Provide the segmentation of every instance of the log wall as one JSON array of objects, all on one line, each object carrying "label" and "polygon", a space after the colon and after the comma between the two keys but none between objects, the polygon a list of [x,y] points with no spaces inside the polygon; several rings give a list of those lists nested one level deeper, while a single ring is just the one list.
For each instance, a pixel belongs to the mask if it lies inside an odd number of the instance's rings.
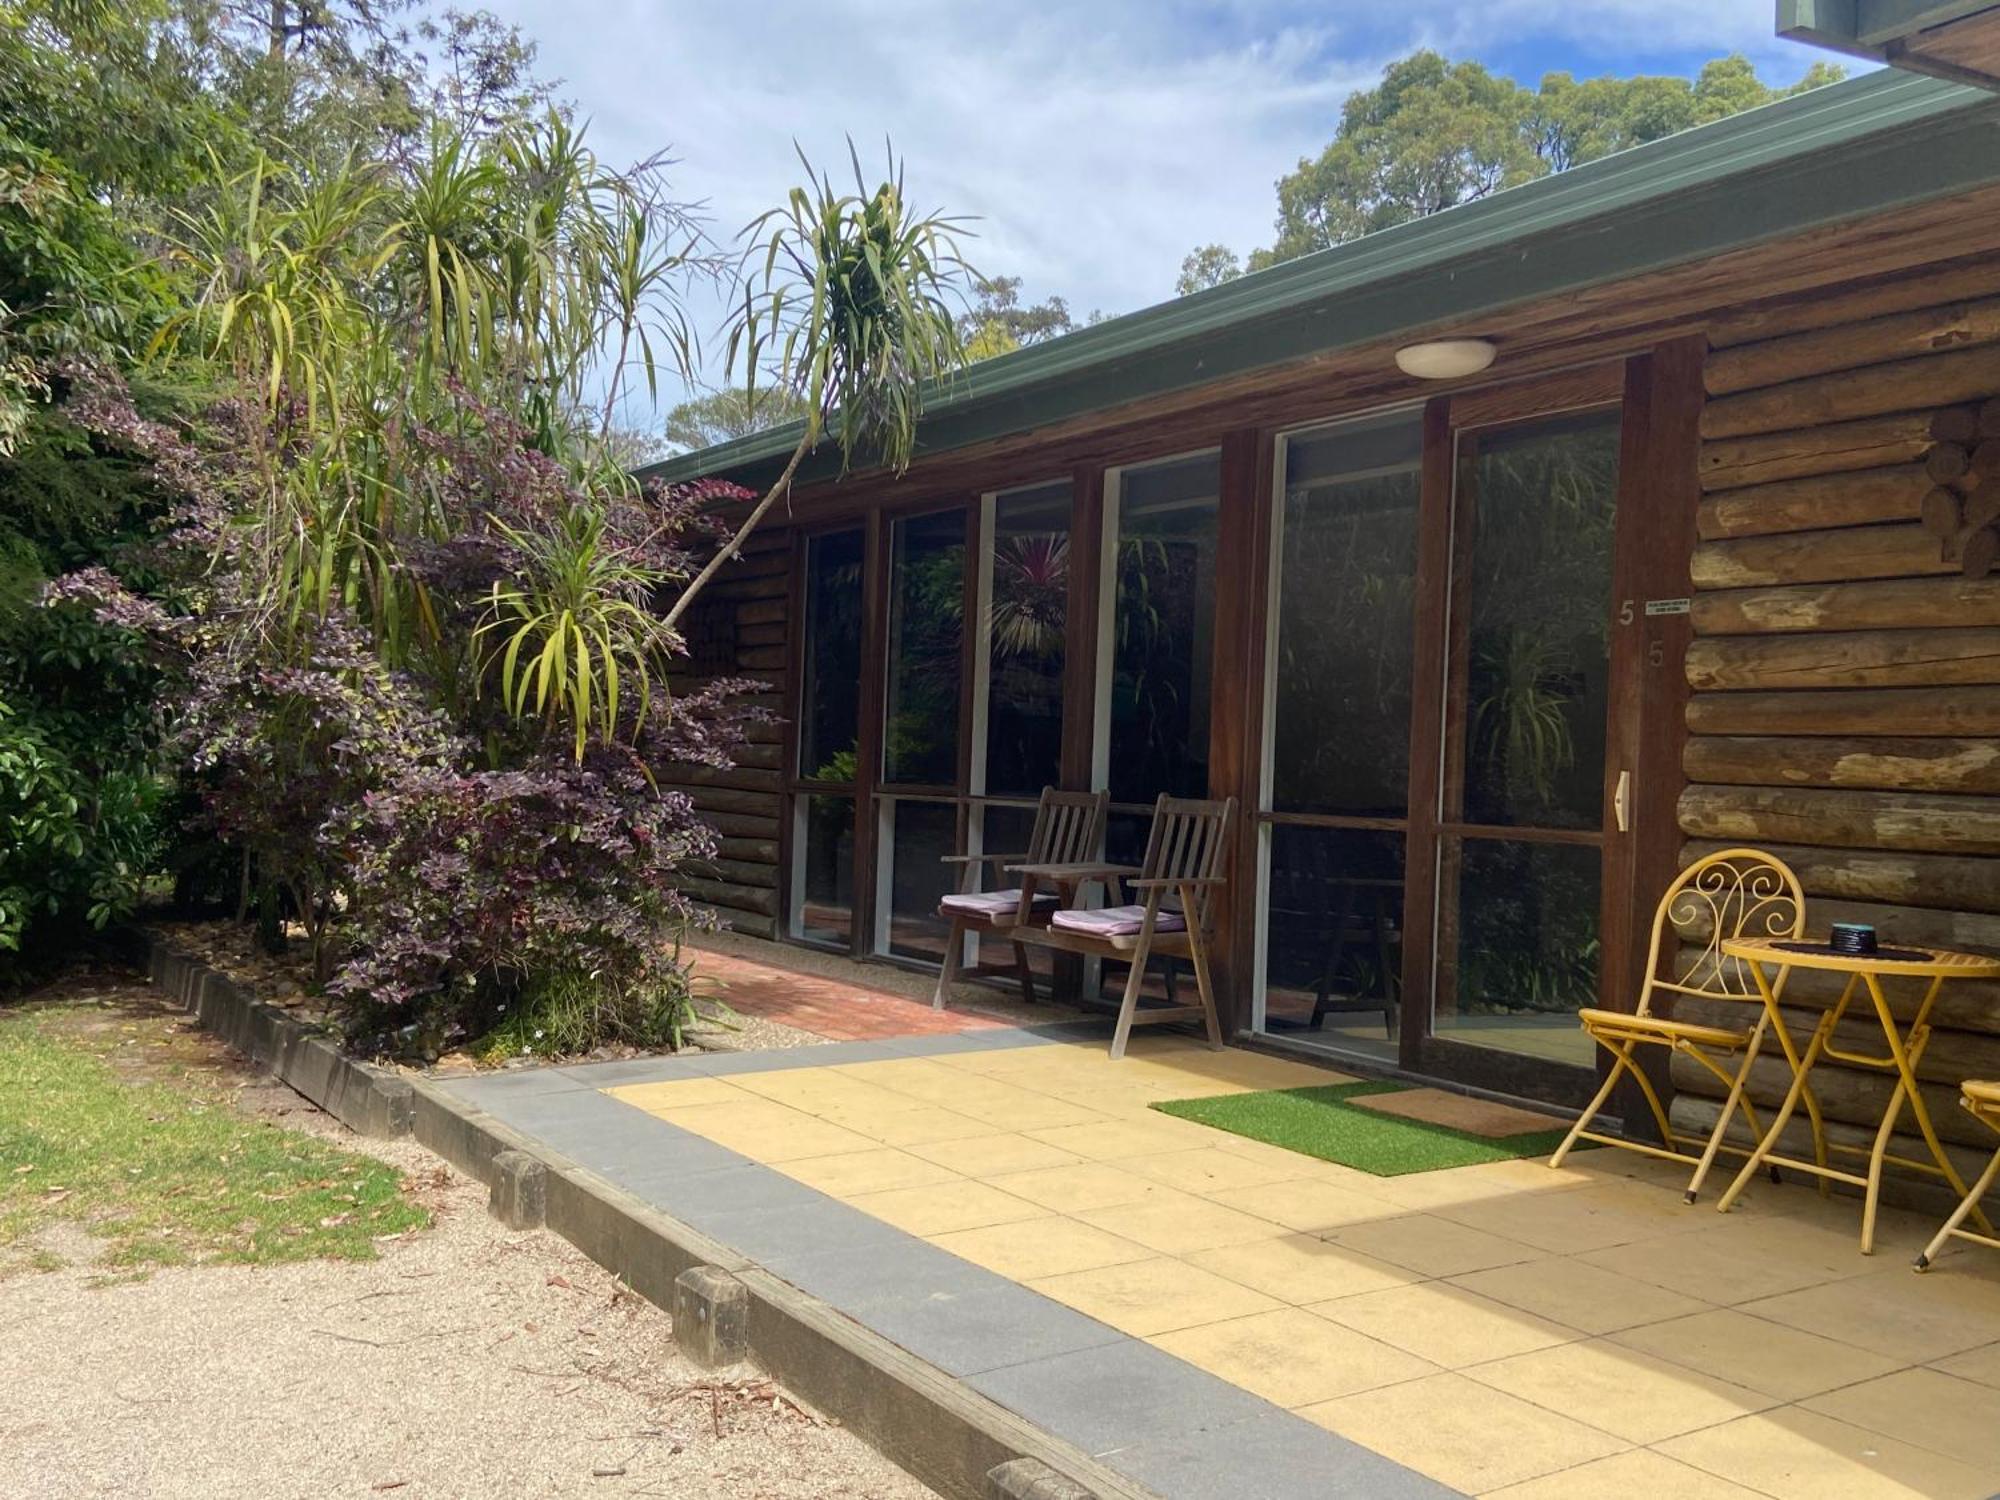
[{"label": "log wall", "polygon": [[[716,858],[688,866],[678,885],[699,907],[730,929],[771,939],[778,935],[785,726],[777,722],[749,725],[749,739],[728,771],[686,765],[661,783],[665,789],[685,791],[719,838]],[[707,590],[708,607],[723,614],[733,636],[729,670],[675,679],[673,689],[684,692],[722,675],[754,678],[767,688],[747,700],[779,716],[784,712],[791,646],[789,612],[791,533],[774,527],[752,534],[739,558],[725,568]],[[699,599],[690,617],[705,607]]]},{"label": "log wall", "polygon": [[[1687,675],[1691,691],[1679,821],[1685,861],[1736,842],[1771,848],[1800,874],[1815,932],[1833,921],[1872,921],[1886,938],[2000,953],[2000,577],[1990,577],[2000,536],[2000,265],[1902,275],[1845,294],[1756,307],[1711,326],[1699,457],[1700,505]],[[2000,1076],[2000,983],[1948,985],[1920,1071],[1933,1117],[1947,1141],[1990,1150],[1991,1137],[1955,1106],[1960,1079]],[[1852,1139],[1880,1120],[1891,1078],[1825,1063],[1814,1076],[1829,1118]],[[1718,1089],[1699,1068],[1676,1065],[1676,1119],[1691,1130],[1713,1124]],[[1775,1103],[1789,1079],[1775,1057],[1754,1074],[1753,1096]],[[1830,998],[1829,976],[1796,972],[1792,989],[1802,1000]],[[1847,1040],[1879,1053],[1880,1033],[1864,1015]],[[1676,1014],[1743,1019],[1736,1006],[1691,1004]],[[1819,1012],[1802,1005],[1794,1029],[1808,1033]]]}]

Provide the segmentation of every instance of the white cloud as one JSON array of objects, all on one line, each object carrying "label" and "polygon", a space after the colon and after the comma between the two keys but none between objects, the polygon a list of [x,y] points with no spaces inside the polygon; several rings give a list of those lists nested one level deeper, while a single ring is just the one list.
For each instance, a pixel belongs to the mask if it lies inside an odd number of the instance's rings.
[{"label": "white cloud", "polygon": [[[762,5],[695,0],[484,0],[540,43],[544,70],[561,76],[605,157],[631,160],[669,144],[682,160],[673,177],[682,197],[706,201],[716,235],[726,240],[800,178],[793,140],[820,166],[845,169],[849,134],[873,173],[886,135],[906,159],[908,184],[920,205],[978,217],[971,257],[983,271],[1024,276],[1028,296],[1065,295],[1074,311],[1124,312],[1168,297],[1182,256],[1195,245],[1217,239],[1244,251],[1270,238],[1275,179],[1331,136],[1342,99],[1416,44],[1436,45],[1457,56],[1490,56],[1538,37],[1595,64],[1578,71],[1628,70],[1674,52],[1746,50],[1781,74],[1804,67],[1806,53],[1772,39],[1768,0],[1698,0],[1662,11],[1647,0],[1403,0],[1393,7],[1364,0],[1240,0],[1217,6],[1178,0],[1054,0],[978,6],[922,0],[766,0]],[[704,334],[722,312],[710,305],[699,313]]]}]

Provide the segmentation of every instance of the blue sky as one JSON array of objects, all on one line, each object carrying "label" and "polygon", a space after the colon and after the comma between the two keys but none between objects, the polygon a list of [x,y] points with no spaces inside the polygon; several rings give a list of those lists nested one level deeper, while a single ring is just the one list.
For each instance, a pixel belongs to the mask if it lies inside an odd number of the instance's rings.
[{"label": "blue sky", "polygon": [[[1323,0],[1227,0],[1202,6],[1177,0],[734,0],[483,0],[539,42],[543,71],[560,76],[602,155],[620,161],[671,146],[679,196],[705,202],[713,234],[725,242],[799,179],[794,139],[819,163],[843,162],[849,133],[873,161],[886,134],[907,159],[907,181],[916,200],[978,219],[970,256],[983,272],[1022,275],[1029,298],[1063,294],[1074,311],[1127,312],[1169,297],[1182,255],[1197,244],[1220,240],[1242,253],[1270,239],[1275,180],[1331,138],[1343,99],[1418,45],[1477,60],[1531,84],[1546,71],[1692,73],[1706,58],[1742,50],[1771,82],[1791,82],[1821,53],[1774,38],[1771,0]],[[706,297],[694,309],[699,332],[709,334],[722,310]]]}]

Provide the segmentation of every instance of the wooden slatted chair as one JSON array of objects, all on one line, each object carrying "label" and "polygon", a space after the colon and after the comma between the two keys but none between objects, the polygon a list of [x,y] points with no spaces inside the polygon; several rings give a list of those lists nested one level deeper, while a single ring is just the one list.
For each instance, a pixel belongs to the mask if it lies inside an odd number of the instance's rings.
[{"label": "wooden slatted chair", "polygon": [[[1218,897],[1225,885],[1235,801],[1192,800],[1163,795],[1157,800],[1145,855],[1140,866],[1027,863],[1006,868],[1022,877],[1024,892],[1045,884],[1073,891],[1080,884],[1101,880],[1115,901],[1127,893],[1137,901],[1088,911],[1066,904],[1053,911],[1047,924],[1024,934],[1025,942],[1129,963],[1130,969],[1110,1050],[1112,1059],[1124,1056],[1132,1027],[1201,1019],[1212,1047],[1223,1045],[1208,959]],[[1187,958],[1193,967],[1200,1004],[1138,1009],[1147,960],[1155,955]]]},{"label": "wooden slatted chair", "polygon": [[[1721,942],[1736,937],[1799,938],[1805,923],[1804,897],[1795,873],[1777,857],[1752,848],[1729,848],[1701,858],[1681,873],[1662,896],[1653,923],[1644,984],[1634,1013],[1587,1008],[1578,1012],[1583,1029],[1614,1058],[1607,1078],[1548,1164],[1558,1168],[1579,1139],[1617,1146],[1666,1159],[1696,1162],[1684,1196],[1692,1204],[1718,1152],[1747,1156],[1748,1150],[1723,1142],[1730,1120],[1740,1109],[1754,1145],[1764,1134],[1744,1088],[1769,1024],[1755,980],[1741,961],[1722,955]],[[1660,1098],[1635,1053],[1643,1046],[1662,1046],[1704,1068],[1727,1088],[1727,1097],[1706,1140],[1675,1132]],[[1588,1129],[1609,1100],[1620,1078],[1633,1077],[1648,1105],[1665,1147]],[[1662,1009],[1680,995],[1756,1006],[1756,1023],[1742,1026],[1673,1018]],[[1824,1131],[1817,1101],[1808,1089],[1806,1099],[1820,1159],[1824,1160]],[[1790,1038],[1780,1036],[1781,1044],[1797,1067]],[[1737,1058],[1733,1073],[1720,1059]],[[1776,981],[1780,997],[1785,976]]]},{"label": "wooden slatted chair", "polygon": [[[1071,882],[1051,892],[1037,892],[1030,882],[1019,888],[981,891],[980,871],[987,866],[1079,864],[1101,860],[1109,794],[1060,791],[1051,787],[1041,792],[1027,852],[944,856],[944,863],[965,866],[960,891],[941,900],[938,915],[952,925],[933,1002],[934,1009],[946,1008],[951,984],[960,976],[966,933],[1004,935],[1047,918],[1056,907],[1074,901],[1080,882]],[[1028,1003],[1036,999],[1025,947],[1016,940],[1017,975]]]}]

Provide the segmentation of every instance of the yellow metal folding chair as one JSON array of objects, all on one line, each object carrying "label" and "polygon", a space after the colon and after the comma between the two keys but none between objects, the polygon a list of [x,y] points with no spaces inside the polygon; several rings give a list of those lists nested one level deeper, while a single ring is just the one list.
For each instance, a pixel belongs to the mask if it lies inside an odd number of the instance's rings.
[{"label": "yellow metal folding chair", "polygon": [[[1744,1085],[1772,1022],[1753,978],[1742,963],[1721,953],[1722,941],[1738,937],[1797,938],[1804,928],[1804,897],[1796,876],[1779,858],[1753,848],[1731,848],[1706,856],[1683,871],[1661,898],[1653,923],[1644,984],[1633,1012],[1585,1009],[1578,1014],[1584,1030],[1611,1054],[1612,1064],[1604,1082],[1548,1164],[1557,1168],[1580,1139],[1696,1164],[1684,1195],[1692,1204],[1719,1151],[1745,1156],[1749,1149],[1724,1142],[1731,1119],[1740,1112],[1749,1128],[1751,1148],[1763,1135]],[[1726,1100],[1706,1141],[1674,1131],[1667,1108],[1636,1054],[1648,1045],[1666,1048],[1710,1072],[1727,1090]],[[1664,1146],[1589,1129],[1622,1078],[1630,1075],[1646,1100]],[[1681,995],[1757,1006],[1756,1022],[1739,1026],[1707,1020],[1678,1020],[1662,1011]],[[1824,1135],[1818,1104],[1808,1090],[1805,1101],[1822,1160]],[[1796,1068],[1794,1049],[1781,1030],[1781,1043]]]},{"label": "yellow metal folding chair", "polygon": [[[1920,1272],[1926,1269],[1951,1238],[1957,1237],[2000,1249],[2000,1238],[1961,1227],[2000,1176],[2000,1150],[1996,1150],[1992,1159],[1934,1238],[1914,1262],[1914,1268]],[[2000,1082],[1984,1080],[1966,1080],[1961,1085],[1961,1106],[1988,1127],[2000,1133]]]}]

